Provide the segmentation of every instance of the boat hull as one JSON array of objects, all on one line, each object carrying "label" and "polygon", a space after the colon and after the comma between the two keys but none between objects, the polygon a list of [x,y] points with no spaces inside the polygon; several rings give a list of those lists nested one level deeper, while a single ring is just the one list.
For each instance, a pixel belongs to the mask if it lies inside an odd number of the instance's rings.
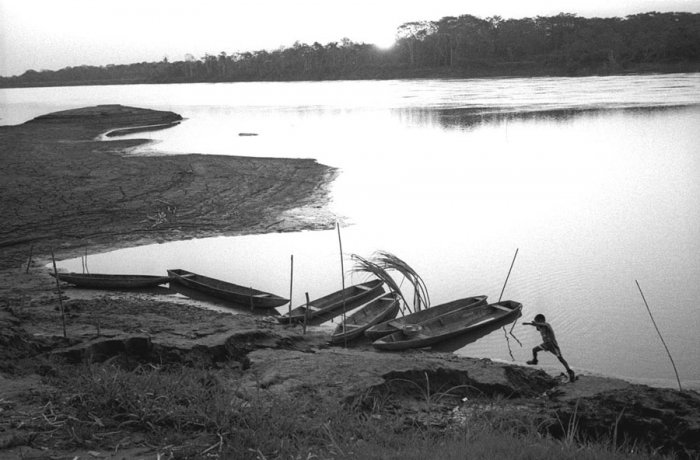
[{"label": "boat hull", "polygon": [[244,307],[261,308],[274,308],[286,304],[289,300],[276,295],[248,287],[241,286],[236,284],[208,277],[180,269],[170,269],[166,271],[172,278],[172,282],[178,283],[182,285],[218,298],[235,303]]},{"label": "boat hull", "polygon": [[463,309],[436,317],[420,324],[421,329],[419,333],[410,336],[401,331],[390,334],[373,342],[373,346],[378,349],[392,351],[431,346],[451,338],[477,330],[493,323],[518,314],[522,308],[522,304],[514,301],[503,301],[498,303],[484,305],[468,309]]},{"label": "boat hull", "polygon": [[369,328],[365,331],[365,335],[372,340],[376,340],[382,337],[401,330],[407,325],[414,325],[434,318],[440,315],[466,308],[470,308],[485,305],[487,296],[473,296],[445,303],[401,317],[388,321],[383,322]]},{"label": "boat hull", "polygon": [[384,293],[383,281],[379,280],[374,280],[345,288],[309,302],[309,308],[305,305],[296,307],[288,313],[277,318],[280,323],[295,322],[310,320],[314,318],[321,317],[328,320],[342,314],[343,311],[349,311],[355,308],[368,299],[374,298]]},{"label": "boat hull", "polygon": [[[153,287],[167,283],[171,280],[171,276],[139,275],[87,274],[74,273],[58,273],[59,280],[73,285],[77,287],[96,289],[136,289]],[[53,273],[49,273],[53,276],[57,276]]]},{"label": "boat hull", "polygon": [[378,323],[395,317],[398,313],[400,305],[399,297],[395,292],[391,292],[382,295],[368,302],[362,306],[345,319],[335,330],[330,339],[331,344],[344,343],[342,342],[353,340],[363,335],[365,330]]}]

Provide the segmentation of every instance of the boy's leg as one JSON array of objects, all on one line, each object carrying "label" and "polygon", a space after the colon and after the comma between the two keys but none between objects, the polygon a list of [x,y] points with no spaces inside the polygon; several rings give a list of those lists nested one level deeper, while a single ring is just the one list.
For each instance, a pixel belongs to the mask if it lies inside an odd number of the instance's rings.
[{"label": "boy's leg", "polygon": [[533,356],[532,360],[527,361],[527,364],[534,365],[538,364],[537,354],[538,352],[543,350],[542,345],[538,345],[532,349],[532,352]]},{"label": "boy's leg", "polygon": [[573,372],[569,366],[567,362],[563,357],[564,356],[559,355],[558,357],[559,361],[563,364],[568,373],[569,373]]},{"label": "boy's leg", "polygon": [[552,352],[564,366],[569,376],[569,380],[573,382],[576,378],[574,371],[570,368],[567,362],[563,357],[559,348],[557,346]]}]

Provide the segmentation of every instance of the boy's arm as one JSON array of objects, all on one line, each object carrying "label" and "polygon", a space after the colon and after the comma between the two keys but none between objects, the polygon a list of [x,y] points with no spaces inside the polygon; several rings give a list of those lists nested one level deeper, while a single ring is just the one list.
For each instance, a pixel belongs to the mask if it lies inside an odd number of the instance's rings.
[{"label": "boy's arm", "polygon": [[524,322],[521,324],[525,325],[529,325],[537,327],[542,327],[542,326],[546,327],[549,325],[545,322],[538,322],[532,321],[534,322]]}]

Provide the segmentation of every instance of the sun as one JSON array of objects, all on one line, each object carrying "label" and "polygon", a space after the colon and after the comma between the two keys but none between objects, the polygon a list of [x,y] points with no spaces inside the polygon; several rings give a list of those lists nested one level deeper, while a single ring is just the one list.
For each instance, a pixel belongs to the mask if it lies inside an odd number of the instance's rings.
[{"label": "sun", "polygon": [[381,49],[387,50],[393,47],[396,43],[396,39],[394,35],[379,35],[372,41],[375,46]]}]

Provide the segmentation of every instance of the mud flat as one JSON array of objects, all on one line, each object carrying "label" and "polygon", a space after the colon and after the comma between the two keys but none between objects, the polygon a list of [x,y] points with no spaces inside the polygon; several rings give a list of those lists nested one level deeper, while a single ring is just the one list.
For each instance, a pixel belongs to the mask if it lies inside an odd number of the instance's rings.
[{"label": "mud flat", "polygon": [[52,247],[60,258],[78,254],[77,248],[90,247],[91,252],[148,243],[208,236],[328,228],[335,219],[324,207],[328,199],[327,186],[336,174],[335,170],[309,159],[259,158],[207,155],[132,156],[127,154],[146,140],[125,140],[101,141],[96,138],[105,132],[133,127],[142,130],[154,125],[169,126],[182,120],[178,114],[112,105],[66,111],[42,116],[18,126],[0,127],[0,206],[4,215],[0,225],[0,268],[17,267],[28,258],[32,244],[36,253],[46,255]]},{"label": "mud flat", "polygon": [[[332,434],[328,419],[315,422],[321,407],[331,407],[350,418],[385,423],[400,434],[409,426],[440,433],[494,417],[515,421],[527,417],[541,433],[565,439],[575,427],[577,440],[614,439],[687,458],[700,456],[700,397],[696,392],[646,387],[615,379],[584,375],[568,385],[538,369],[421,350],[402,353],[379,353],[368,347],[329,347],[327,332],[280,325],[271,318],[236,309],[233,314],[208,310],[163,288],[141,293],[63,290],[61,299],[44,265],[52,247],[59,257],[79,255],[85,247],[109,249],[143,243],[212,235],[324,228],[334,221],[326,208],[328,183],[336,172],[311,160],[263,159],[193,155],[145,157],[127,155],[140,141],[95,141],[97,136],[114,129],[178,123],[179,115],[117,106],[103,106],[45,116],[20,126],[0,128],[2,207],[6,216],[0,227],[0,458],[225,458],[225,452],[238,454],[238,458],[274,458],[280,446],[308,431],[314,439]],[[272,425],[281,443],[269,451],[261,444],[237,448],[235,443],[256,432],[249,424],[262,420],[256,431]],[[333,439],[314,452],[329,455],[340,441]],[[288,434],[280,420],[293,413],[291,428],[299,431]],[[242,426],[236,416],[259,408]],[[64,336],[59,305],[66,308]],[[25,266],[31,247],[36,263]]]}]

